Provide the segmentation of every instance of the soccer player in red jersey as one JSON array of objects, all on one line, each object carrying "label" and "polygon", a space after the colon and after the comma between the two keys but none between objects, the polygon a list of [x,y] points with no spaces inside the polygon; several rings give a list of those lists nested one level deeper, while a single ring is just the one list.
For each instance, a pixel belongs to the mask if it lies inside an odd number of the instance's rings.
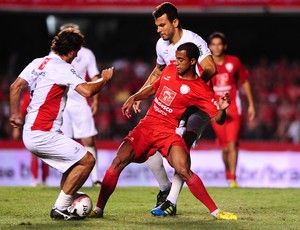
[{"label": "soccer player in red jersey", "polygon": [[[212,119],[221,124],[223,123],[226,117],[226,109],[230,103],[230,99],[228,94],[220,98],[219,103],[214,99],[214,91],[197,75],[195,67],[199,56],[199,48],[193,43],[184,43],[177,48],[176,53],[176,61],[165,68],[157,81],[152,85],[145,87],[127,99],[122,108],[123,114],[129,118],[132,116],[130,110],[136,101],[145,99],[155,94],[154,99],[146,115],[132,131],[124,138],[111,165],[107,170],[104,176],[96,207],[89,216],[92,217],[103,217],[103,212],[108,199],[115,189],[120,174],[125,167],[132,162],[141,163],[145,161],[158,150],[162,156],[166,158],[169,163],[186,183],[193,195],[207,207],[212,215],[217,219],[236,220],[237,216],[232,213],[221,211],[216,205],[206,190],[200,178],[191,171],[189,152],[183,139],[175,130],[182,115],[188,106],[196,106],[209,115]],[[170,206],[170,213],[176,208],[175,206]]]},{"label": "soccer player in red jersey", "polygon": [[226,38],[224,34],[219,32],[215,32],[209,36],[208,43],[209,43],[209,47],[213,55],[214,60],[217,66],[218,73],[212,80],[214,90],[217,98],[221,97],[224,93],[229,92],[231,99],[231,106],[226,110],[227,116],[225,123],[222,126],[218,125],[213,121],[211,123],[217,138],[217,142],[222,146],[222,156],[225,167],[225,172],[226,178],[230,187],[239,187],[239,185],[236,181],[236,172],[238,157],[238,138],[241,125],[241,110],[242,112],[241,101],[238,89],[238,84],[242,84],[245,93],[248,101],[248,115],[250,120],[253,120],[255,116],[255,108],[250,84],[248,79],[249,73],[238,57],[226,54],[227,44]]}]

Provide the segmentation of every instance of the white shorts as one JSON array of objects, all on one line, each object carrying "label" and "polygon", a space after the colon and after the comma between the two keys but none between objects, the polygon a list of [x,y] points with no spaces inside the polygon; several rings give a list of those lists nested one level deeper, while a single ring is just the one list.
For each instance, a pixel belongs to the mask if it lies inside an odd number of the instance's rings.
[{"label": "white shorts", "polygon": [[23,130],[23,141],[27,149],[33,153],[40,158],[49,165],[62,173],[66,172],[68,169],[84,157],[87,152],[86,148],[77,142],[61,133],[55,132],[33,131],[29,131]]},{"label": "white shorts", "polygon": [[79,139],[84,138],[95,136],[98,133],[95,127],[95,123],[94,120],[90,106],[86,103],[74,103],[73,101],[69,104],[67,100],[67,103],[63,113],[63,123],[61,129],[64,134],[65,135],[71,138]]}]

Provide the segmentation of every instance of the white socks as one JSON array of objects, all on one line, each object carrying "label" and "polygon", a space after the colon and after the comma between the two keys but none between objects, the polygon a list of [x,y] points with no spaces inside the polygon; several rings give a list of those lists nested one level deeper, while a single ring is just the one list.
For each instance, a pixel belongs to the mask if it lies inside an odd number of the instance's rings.
[{"label": "white socks", "polygon": [[63,192],[63,191],[62,189],[55,203],[54,207],[55,207],[60,210],[63,211],[67,209],[72,203],[73,201],[73,197],[72,195],[68,195]]},{"label": "white socks", "polygon": [[172,181],[172,184],[170,192],[167,198],[167,200],[168,200],[172,203],[176,205],[178,198],[180,192],[183,185],[184,181],[179,175],[175,173]]},{"label": "white socks", "polygon": [[168,189],[170,188],[171,184],[167,175],[165,169],[163,165],[163,161],[162,157],[159,152],[156,152],[153,156],[149,157],[147,161],[146,161],[149,167],[156,178],[158,182],[161,191],[169,190]]},{"label": "white socks", "polygon": [[221,210],[217,209],[215,211],[211,212],[211,215],[216,218],[216,214]]}]

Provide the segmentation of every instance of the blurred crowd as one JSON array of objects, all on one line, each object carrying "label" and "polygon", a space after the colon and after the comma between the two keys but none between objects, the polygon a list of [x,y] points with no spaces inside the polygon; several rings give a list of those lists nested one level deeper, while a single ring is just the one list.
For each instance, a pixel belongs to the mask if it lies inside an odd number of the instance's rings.
[{"label": "blurred crowd", "polygon": [[[256,120],[250,122],[247,118],[246,104],[243,107],[243,120],[241,132],[241,139],[252,140],[272,140],[296,143],[300,143],[300,60],[291,60],[285,57],[275,60],[271,60],[265,57],[264,56],[252,63],[243,62],[250,72],[250,80],[253,90],[257,112]],[[131,60],[122,59],[107,63],[99,63],[99,69],[106,67],[115,66],[115,73],[113,79],[103,90],[99,96],[100,102],[98,114],[94,117],[98,132],[97,140],[121,140],[138,122],[144,115],[152,100],[150,99],[141,103],[142,112],[133,116],[130,120],[125,117],[121,114],[121,107],[124,101],[132,94],[139,90],[152,70],[155,65],[155,59],[152,63],[139,59]],[[11,139],[12,129],[9,123],[9,88],[11,83],[18,76],[1,76],[0,81],[0,139]],[[214,138],[209,135],[203,138]],[[242,97],[244,97],[242,90],[241,93]],[[243,99],[243,104],[247,101]]]}]

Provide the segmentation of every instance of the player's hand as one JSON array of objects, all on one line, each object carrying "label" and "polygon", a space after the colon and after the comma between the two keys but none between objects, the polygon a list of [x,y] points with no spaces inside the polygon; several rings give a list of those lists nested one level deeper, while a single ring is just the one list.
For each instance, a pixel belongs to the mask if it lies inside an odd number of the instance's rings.
[{"label": "player's hand", "polygon": [[255,110],[254,106],[249,106],[248,109],[248,117],[250,121],[254,120],[255,116]]},{"label": "player's hand", "polygon": [[135,101],[134,102],[134,97],[132,96],[130,97],[129,97],[123,105],[122,108],[122,114],[128,118],[130,118],[132,115],[130,111],[130,110],[133,105]]},{"label": "player's hand", "polygon": [[220,110],[224,110],[227,109],[231,102],[230,98],[229,93],[225,93],[223,97],[220,98],[219,103]]},{"label": "player's hand", "polygon": [[113,67],[106,69],[102,70],[101,75],[101,76],[106,82],[110,80],[113,74],[114,67]]},{"label": "player's hand", "polygon": [[13,127],[14,128],[21,128],[24,122],[23,121],[22,117],[18,115],[11,115],[9,119],[10,123]]},{"label": "player's hand", "polygon": [[98,107],[98,102],[95,102],[94,99],[91,103],[91,107],[90,105],[92,113],[93,116],[97,114],[96,113],[98,112],[99,105]]},{"label": "player's hand", "polygon": [[132,107],[133,107],[134,112],[136,113],[140,113],[141,111],[141,109],[139,108],[141,101],[135,101]]}]

